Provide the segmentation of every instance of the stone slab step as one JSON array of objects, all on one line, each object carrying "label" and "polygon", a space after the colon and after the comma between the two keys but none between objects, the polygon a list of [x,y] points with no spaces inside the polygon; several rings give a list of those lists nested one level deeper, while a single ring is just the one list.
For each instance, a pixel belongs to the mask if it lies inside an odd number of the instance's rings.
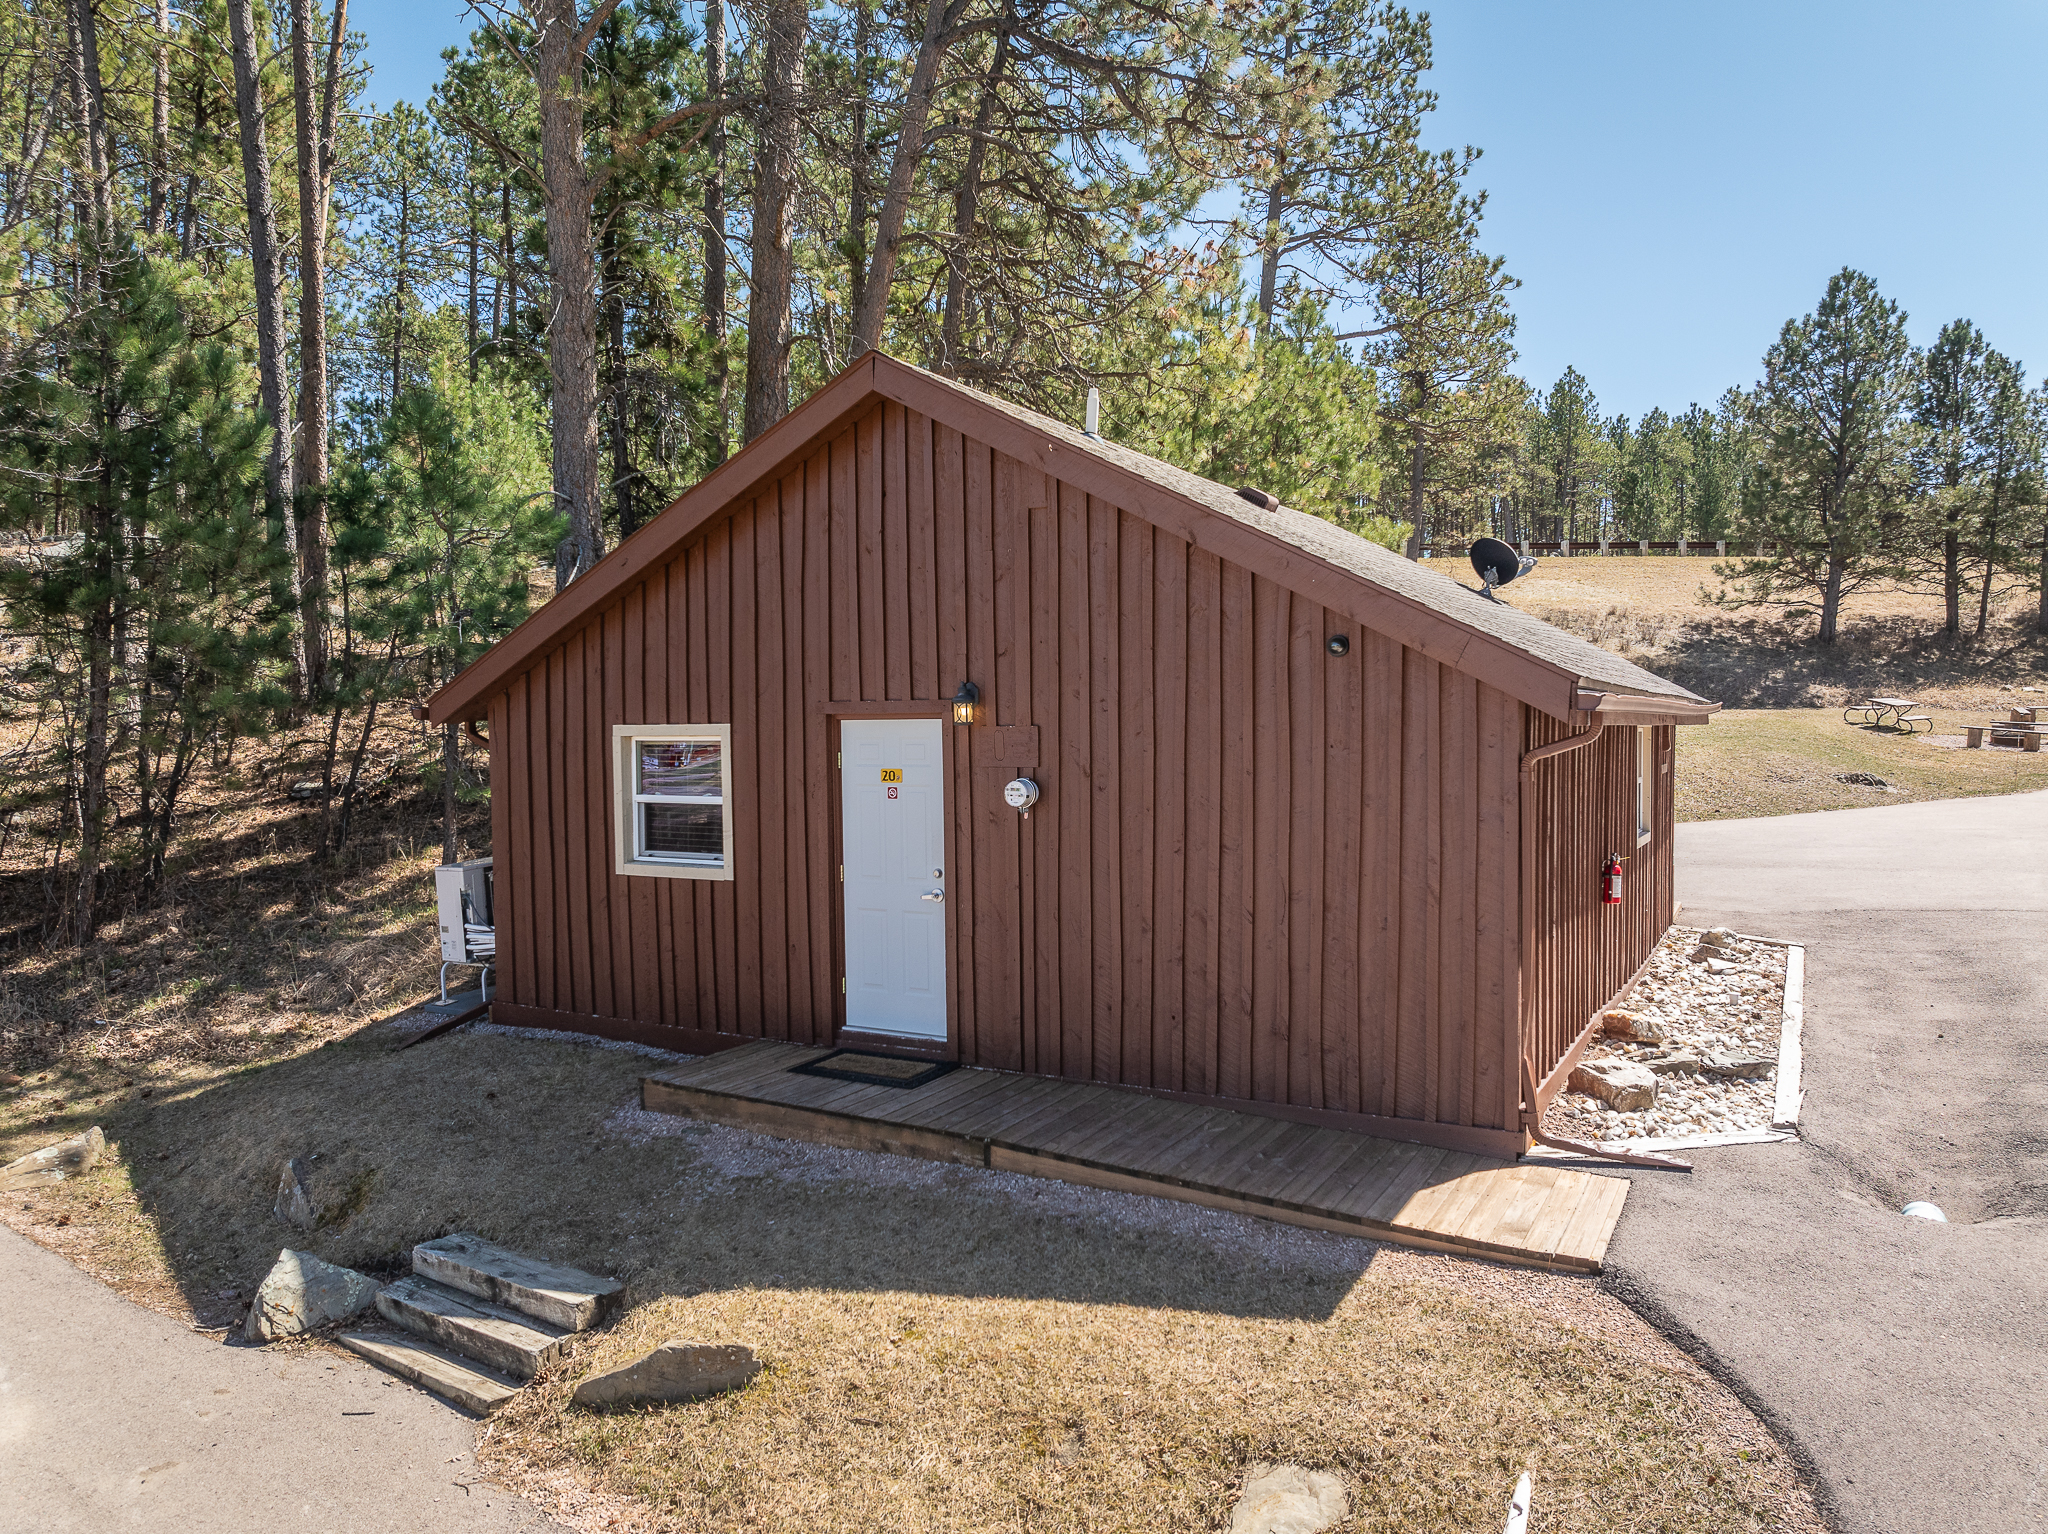
[{"label": "stone slab step", "polygon": [[414,1275],[383,1288],[375,1299],[378,1312],[388,1321],[431,1342],[519,1380],[530,1380],[539,1369],[559,1356],[564,1330],[535,1324],[532,1318]]},{"label": "stone slab step", "polygon": [[616,1280],[521,1255],[463,1232],[415,1246],[413,1253],[414,1273],[524,1314],[540,1322],[567,1331],[581,1331],[597,1323],[617,1300],[623,1286]]},{"label": "stone slab step", "polygon": [[518,1384],[452,1355],[413,1336],[376,1331],[344,1331],[335,1338],[341,1345],[388,1371],[481,1416],[489,1416],[513,1398],[520,1388]]}]

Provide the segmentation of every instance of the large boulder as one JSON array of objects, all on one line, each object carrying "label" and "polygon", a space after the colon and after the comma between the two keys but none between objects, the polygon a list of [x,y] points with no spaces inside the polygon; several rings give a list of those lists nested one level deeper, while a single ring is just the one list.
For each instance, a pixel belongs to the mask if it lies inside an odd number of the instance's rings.
[{"label": "large boulder", "polygon": [[1659,1085],[1657,1075],[1647,1067],[1619,1058],[1604,1058],[1583,1062],[1574,1067],[1568,1081],[1568,1090],[1592,1096],[1607,1103],[1617,1111],[1634,1111],[1655,1106]]},{"label": "large boulder", "polygon": [[609,1407],[642,1404],[683,1402],[746,1386],[762,1368],[749,1347],[673,1341],[664,1344],[626,1366],[582,1382],[573,1393],[574,1403],[589,1407]]},{"label": "large boulder", "polygon": [[1244,1489],[1233,1509],[1228,1534],[1313,1534],[1333,1526],[1348,1516],[1348,1496],[1341,1480],[1335,1475],[1294,1465],[1253,1464]]},{"label": "large boulder", "polygon": [[18,1191],[55,1183],[90,1170],[104,1150],[106,1138],[98,1125],[82,1134],[47,1146],[0,1167],[0,1192]]},{"label": "large boulder", "polygon": [[324,1261],[313,1254],[283,1250],[259,1288],[244,1326],[244,1336],[252,1342],[266,1342],[303,1333],[352,1316],[372,1305],[380,1285],[359,1272]]}]

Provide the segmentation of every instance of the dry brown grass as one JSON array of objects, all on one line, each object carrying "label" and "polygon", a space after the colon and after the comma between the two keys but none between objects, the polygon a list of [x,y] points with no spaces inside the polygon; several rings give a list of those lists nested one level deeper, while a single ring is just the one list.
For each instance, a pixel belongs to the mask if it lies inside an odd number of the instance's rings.
[{"label": "dry brown grass", "polygon": [[[1771,815],[1894,804],[1923,800],[2048,790],[2048,753],[2025,753],[2013,748],[1959,749],[1963,725],[1984,722],[1990,711],[1930,708],[1938,735],[1902,735],[1890,730],[1848,725],[1834,709],[1726,710],[1705,726],[1679,730],[1675,767],[1678,818],[1682,821]],[[1888,785],[1883,789],[1840,781],[1851,774],[1875,775]]]},{"label": "dry brown grass", "polygon": [[[1942,640],[1940,597],[1888,582],[1845,600],[1841,637],[1833,647],[1816,643],[1817,611],[1785,615],[1761,609],[1719,607],[1711,598],[1725,589],[1712,558],[1663,556],[1548,558],[1508,589],[1506,600],[1732,708],[1839,707],[1872,692],[1918,697],[1948,709],[1987,709],[2024,685],[2048,686],[2048,640],[2032,627],[2037,605],[2031,594],[2013,588],[1994,598],[1992,623],[1984,639]],[[1470,586],[1473,578],[1465,561],[1445,559],[1430,565]]]},{"label": "dry brown grass", "polygon": [[[408,726],[379,731],[374,787],[364,795],[350,844],[336,862],[314,857],[319,812],[286,792],[319,746],[317,726],[261,744],[243,742],[233,759],[197,773],[161,891],[144,899],[131,868],[116,860],[105,876],[99,942],[85,951],[46,947],[43,935],[68,870],[50,870],[48,827],[33,820],[14,826],[0,864],[0,1066],[63,1057],[162,1072],[266,1059],[288,1053],[418,999],[432,983],[437,961],[431,873],[440,851],[439,800],[420,794],[414,764],[439,747]],[[462,828],[466,846],[488,835],[486,809],[466,808]]]},{"label": "dry brown grass", "polygon": [[[286,1239],[331,1259],[391,1274],[413,1242],[460,1229],[625,1276],[633,1307],[486,1429],[479,1456],[488,1473],[560,1510],[598,1494],[596,1526],[676,1530],[1144,1530],[1217,1527],[1253,1460],[1288,1459],[1344,1473],[1355,1498],[1350,1530],[1490,1528],[1519,1470],[1533,1468],[1548,1529],[1818,1530],[1821,1525],[1782,1452],[1726,1392],[1591,1281],[1408,1252],[1181,1205],[954,1167],[798,1145],[639,1112],[631,1106],[643,1058],[587,1045],[468,1031],[392,1055],[389,1029],[367,1029],[264,1065],[219,1069],[152,1093],[75,1101],[30,1133],[21,1097],[0,1107],[0,1155],[93,1120],[106,1125],[113,1153],[93,1175],[8,1206],[6,1219],[144,1300],[224,1328]],[[755,1388],[717,1401],[601,1416],[568,1406],[573,1381],[672,1336],[749,1342],[768,1364]],[[331,1222],[300,1238],[268,1214],[280,1161],[312,1154],[312,1192]]]}]

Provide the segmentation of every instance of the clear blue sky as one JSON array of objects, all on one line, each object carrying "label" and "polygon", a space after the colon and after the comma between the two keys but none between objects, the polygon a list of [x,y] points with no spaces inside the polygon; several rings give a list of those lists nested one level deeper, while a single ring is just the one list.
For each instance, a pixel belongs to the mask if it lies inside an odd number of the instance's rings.
[{"label": "clear blue sky", "polygon": [[[1432,9],[1437,51],[1435,144],[1473,143],[1486,152],[1477,175],[1490,194],[1485,239],[1524,284],[1514,296],[1522,374],[1541,387],[1575,364],[1610,412],[1711,403],[1727,385],[1754,383],[1761,355],[1785,319],[1811,309],[1834,270],[1857,265],[1909,311],[1914,339],[1925,345],[1946,320],[1964,314],[2038,380],[2048,368],[2048,302],[2038,268],[2047,237],[2048,7],[2011,0],[1908,4],[1891,0],[1728,0],[1702,7],[1609,0],[1448,0]],[[351,22],[369,36],[374,101],[423,100],[439,75],[438,51],[467,34],[460,0],[351,0]]]}]

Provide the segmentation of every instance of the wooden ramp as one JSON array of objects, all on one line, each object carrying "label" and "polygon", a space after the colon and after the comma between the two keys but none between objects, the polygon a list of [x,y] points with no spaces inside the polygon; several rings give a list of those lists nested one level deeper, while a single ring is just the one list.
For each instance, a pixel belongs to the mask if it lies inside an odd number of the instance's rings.
[{"label": "wooden ramp", "polygon": [[835,1051],[762,1041],[643,1077],[644,1107],[789,1138],[1031,1174],[1089,1186],[1168,1197],[1309,1227],[1443,1251],[1572,1272],[1598,1272],[1629,1187],[1624,1178],[1485,1157],[1132,1093],[1115,1088],[977,1068],[960,1068],[915,1088],[865,1084],[792,1072]]}]

